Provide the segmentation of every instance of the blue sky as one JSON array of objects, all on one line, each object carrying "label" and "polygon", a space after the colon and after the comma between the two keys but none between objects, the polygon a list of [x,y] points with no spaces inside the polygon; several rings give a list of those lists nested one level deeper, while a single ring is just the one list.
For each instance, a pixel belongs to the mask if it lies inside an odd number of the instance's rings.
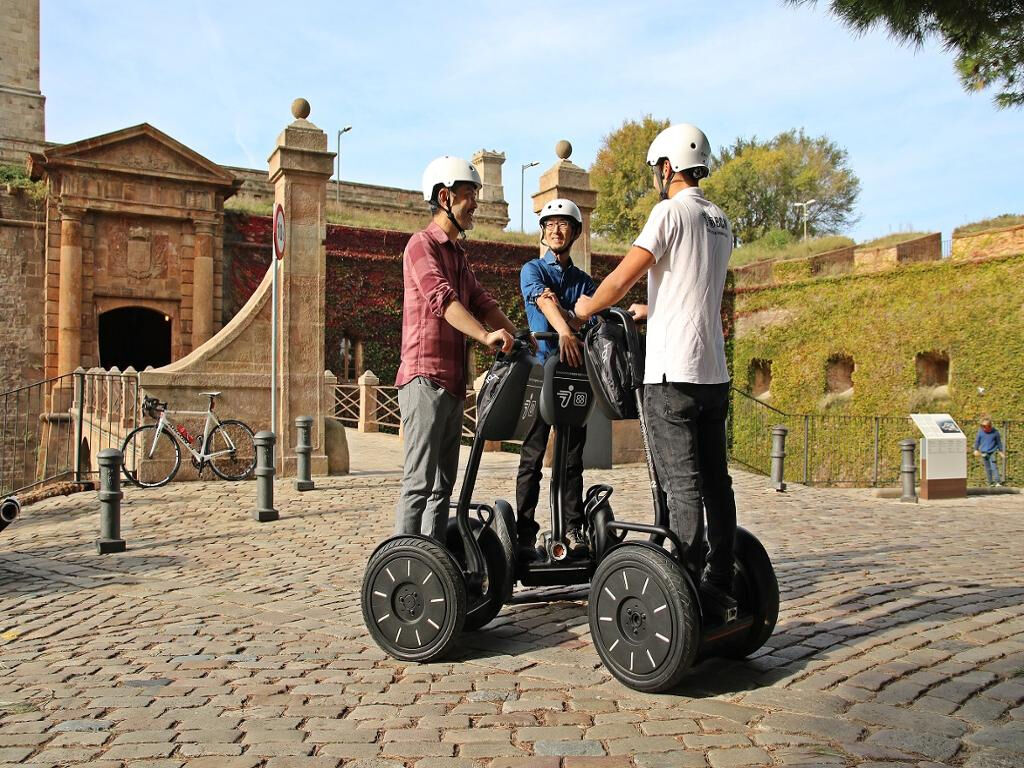
[{"label": "blue sky", "polygon": [[846,149],[863,186],[857,209],[860,219],[848,233],[859,241],[906,229],[949,232],[957,225],[1005,212],[1024,213],[1024,110],[996,110],[989,93],[967,94],[961,90],[950,55],[933,43],[918,51],[898,46],[879,31],[857,39],[821,8],[793,8],[777,2],[474,2],[325,2],[205,1],[42,0],[41,87],[47,100],[47,140],[69,142],[146,121],[218,163],[263,168],[279,132],[289,120],[291,99],[302,95],[313,104],[310,119],[328,133],[333,151],[338,128],[354,126],[342,139],[342,177],[355,181],[417,189],[423,166],[440,153],[470,155],[481,147],[505,152],[504,183],[513,228],[519,226],[520,164],[539,159],[541,166],[526,171],[526,196],[536,190],[539,172],[555,161],[554,144],[563,137],[573,142],[573,161],[588,168],[607,132],[645,114],[701,125],[715,147],[741,136],[769,137],[792,127],[827,136]]}]

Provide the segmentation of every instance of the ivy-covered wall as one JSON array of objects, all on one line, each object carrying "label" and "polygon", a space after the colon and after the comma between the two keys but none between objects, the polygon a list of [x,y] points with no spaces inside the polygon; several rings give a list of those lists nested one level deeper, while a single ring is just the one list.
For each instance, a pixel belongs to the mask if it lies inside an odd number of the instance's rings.
[{"label": "ivy-covered wall", "polygon": [[[340,371],[341,342],[344,337],[363,342],[364,368],[373,371],[385,385],[393,381],[399,364],[403,286],[402,255],[410,233],[329,225],[327,235],[326,351],[328,369]],[[271,218],[228,212],[225,216],[225,322],[238,311],[262,280],[270,261]],[[471,236],[465,243],[470,263],[476,275],[515,324],[526,327],[525,313],[519,287],[519,276],[522,265],[539,254],[538,247],[473,240]],[[614,268],[620,257],[594,253],[592,260],[594,278],[600,279]],[[640,281],[627,298],[627,303],[645,301],[647,281]],[[478,355],[478,371],[488,364],[486,353],[474,344]]]},{"label": "ivy-covered wall", "polygon": [[[832,412],[865,415],[903,415],[915,410],[931,411],[948,410],[964,419],[989,414],[998,419],[1024,419],[1024,253],[969,261],[945,261],[905,265],[880,273],[817,278],[772,287],[735,289],[736,334],[732,344],[734,384],[746,389],[752,359],[771,360],[770,405],[790,413]],[[947,353],[949,360],[949,393],[918,387],[916,355],[934,351]],[[851,355],[855,365],[852,397],[826,399],[826,362],[833,355]],[[973,435],[970,423],[962,426]]]},{"label": "ivy-covered wall", "polygon": [[[946,410],[970,418],[987,413],[998,419],[1024,419],[1024,254],[978,259],[907,264],[883,272],[819,277],[766,287],[734,287],[730,279],[723,305],[723,318],[735,386],[747,388],[751,359],[771,360],[770,404],[789,413],[832,412],[865,415],[902,415],[915,410]],[[340,370],[340,347],[343,336],[364,341],[364,365],[388,384],[397,371],[401,331],[402,255],[409,233],[329,225],[327,235],[327,365]],[[270,262],[270,218],[228,212],[225,227],[225,323],[242,306],[260,282]],[[515,323],[526,325],[519,284],[520,267],[539,252],[531,246],[470,240],[465,242],[473,270]],[[950,359],[948,396],[918,387],[915,357],[921,352],[945,352]],[[848,355],[855,361],[853,397],[826,400],[826,363],[833,355]],[[599,280],[618,264],[617,256],[594,254],[593,275]],[[641,281],[624,303],[645,299],[645,281]]]}]

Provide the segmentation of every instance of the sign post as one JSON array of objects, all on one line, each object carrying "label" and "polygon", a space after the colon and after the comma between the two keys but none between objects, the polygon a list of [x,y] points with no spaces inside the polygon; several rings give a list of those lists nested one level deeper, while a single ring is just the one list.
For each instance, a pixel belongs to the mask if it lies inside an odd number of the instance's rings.
[{"label": "sign post", "polygon": [[284,255],[286,242],[285,225],[285,213],[283,205],[279,203],[275,207],[273,219],[273,238],[274,257],[271,265],[272,271],[271,361],[271,383],[270,398],[271,410],[270,431],[277,435],[277,420],[278,356],[277,357],[279,316],[278,304],[280,263]]},{"label": "sign post", "polygon": [[921,498],[927,499],[962,498],[966,496],[967,482],[966,437],[950,414],[911,414],[911,418],[922,434],[920,458],[920,476]]}]

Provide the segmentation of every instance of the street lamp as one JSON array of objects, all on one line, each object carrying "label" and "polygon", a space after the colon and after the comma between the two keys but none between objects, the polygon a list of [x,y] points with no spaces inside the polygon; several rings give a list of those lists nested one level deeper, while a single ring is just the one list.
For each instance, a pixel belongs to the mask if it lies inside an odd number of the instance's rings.
[{"label": "street lamp", "polygon": [[521,232],[525,232],[524,225],[524,178],[526,169],[539,165],[539,161],[534,161],[526,164],[522,164],[521,169]]},{"label": "street lamp", "polygon": [[350,125],[345,127],[337,132],[337,167],[336,190],[336,204],[340,205],[340,186],[341,182],[340,165],[341,157],[340,146],[342,134],[349,132],[353,127]]},{"label": "street lamp", "polygon": [[807,237],[807,207],[818,202],[814,199],[812,199],[802,202],[792,203],[793,207],[802,207],[803,225],[803,241],[806,241]]}]

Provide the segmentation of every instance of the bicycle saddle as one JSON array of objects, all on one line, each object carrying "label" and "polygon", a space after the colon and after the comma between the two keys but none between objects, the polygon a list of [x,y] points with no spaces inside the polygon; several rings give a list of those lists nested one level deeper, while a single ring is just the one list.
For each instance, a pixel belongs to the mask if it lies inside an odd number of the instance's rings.
[{"label": "bicycle saddle", "polygon": [[219,392],[203,392],[199,394],[202,396],[216,397],[221,395],[223,393]]}]

